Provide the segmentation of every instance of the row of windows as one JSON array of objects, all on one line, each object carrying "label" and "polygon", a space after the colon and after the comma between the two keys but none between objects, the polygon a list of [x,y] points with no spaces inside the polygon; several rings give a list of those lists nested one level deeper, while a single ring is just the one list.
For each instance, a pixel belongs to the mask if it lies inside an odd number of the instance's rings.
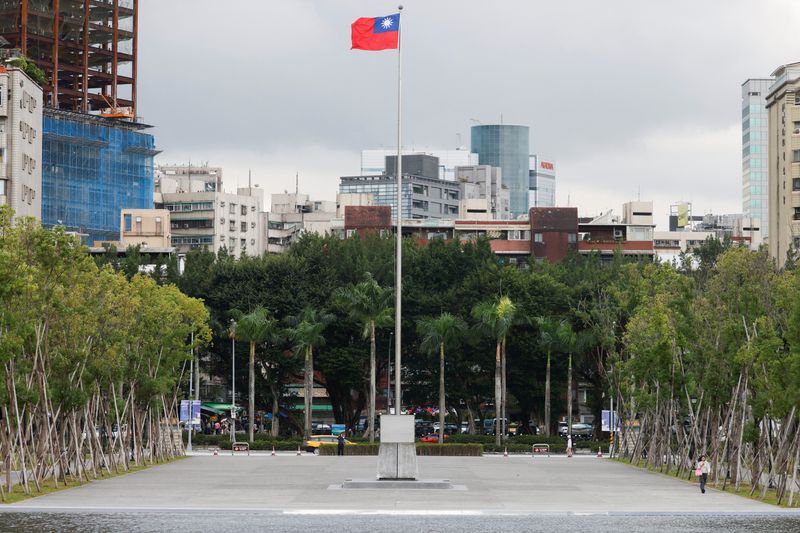
[{"label": "row of windows", "polygon": [[169,204],[165,204],[164,208],[170,211],[175,212],[200,211],[207,210],[213,210],[213,202],[180,202],[182,203]]},{"label": "row of windows", "polygon": [[173,236],[171,240],[173,245],[209,245],[213,244],[213,236]]}]

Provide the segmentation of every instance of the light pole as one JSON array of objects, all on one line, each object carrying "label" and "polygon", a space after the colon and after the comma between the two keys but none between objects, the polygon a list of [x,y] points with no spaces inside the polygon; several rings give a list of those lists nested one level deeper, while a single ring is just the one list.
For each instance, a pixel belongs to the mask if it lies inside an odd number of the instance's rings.
[{"label": "light pole", "polygon": [[387,406],[387,414],[389,414],[391,410],[391,362],[392,350],[393,332],[390,332],[389,347],[387,361],[387,384],[386,388]]},{"label": "light pole", "polygon": [[192,439],[193,427],[193,401],[192,397],[194,382],[193,384],[194,370],[194,352],[193,348],[194,338],[194,334],[192,331],[191,336],[191,344],[190,349],[191,353],[190,368],[190,373],[188,401],[189,402],[188,431],[188,450],[189,452],[193,451]]},{"label": "light pole", "polygon": [[235,422],[236,424],[235,413],[236,406],[235,401],[235,335],[236,323],[234,319],[231,319],[231,329],[232,351],[232,379],[231,383],[232,387],[231,414],[231,429],[230,434],[232,443],[235,441]]}]

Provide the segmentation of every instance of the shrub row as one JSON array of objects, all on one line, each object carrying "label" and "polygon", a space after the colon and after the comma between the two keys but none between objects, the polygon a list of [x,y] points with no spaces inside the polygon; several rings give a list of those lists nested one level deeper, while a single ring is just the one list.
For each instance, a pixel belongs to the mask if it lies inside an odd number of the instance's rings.
[{"label": "shrub row", "polygon": [[[264,450],[271,451],[273,448],[277,451],[296,451],[300,447],[301,451],[305,451],[301,441],[277,440],[273,441],[263,440],[253,440],[255,441],[249,445],[251,450]],[[218,446],[224,450],[230,450],[232,446],[230,440],[218,442]],[[242,439],[242,442],[246,442],[246,439]]]},{"label": "shrub row", "polygon": [[[198,445],[220,445],[225,442],[230,442],[230,434],[218,435],[208,435],[200,433],[196,433],[193,437],[193,444]],[[296,444],[302,444],[303,438],[280,438],[276,439],[267,433],[254,434],[254,441],[283,442],[288,442]],[[246,433],[238,432],[236,435],[236,441],[246,441],[248,437]],[[188,433],[184,431],[182,436],[184,443],[188,443]]]},{"label": "shrub row", "polygon": [[[416,444],[417,456],[481,456],[483,451],[482,445],[478,444]],[[344,451],[345,455],[378,455],[379,444],[358,443],[345,446]],[[326,455],[328,456],[337,454],[337,447],[332,445],[320,446],[320,455]]]}]

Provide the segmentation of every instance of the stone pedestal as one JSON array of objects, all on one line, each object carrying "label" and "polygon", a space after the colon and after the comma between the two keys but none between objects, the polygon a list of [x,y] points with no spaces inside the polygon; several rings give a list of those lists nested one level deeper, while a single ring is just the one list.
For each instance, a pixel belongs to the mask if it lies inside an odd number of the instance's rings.
[{"label": "stone pedestal", "polygon": [[379,451],[377,479],[382,480],[416,480],[418,475],[416,448],[414,437],[414,415],[381,415],[381,441]]}]

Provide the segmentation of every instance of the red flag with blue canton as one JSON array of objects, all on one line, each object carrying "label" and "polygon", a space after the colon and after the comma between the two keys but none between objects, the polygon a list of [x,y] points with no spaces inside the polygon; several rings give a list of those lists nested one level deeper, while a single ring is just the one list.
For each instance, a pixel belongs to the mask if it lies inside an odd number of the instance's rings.
[{"label": "red flag with blue canton", "polygon": [[381,17],[361,18],[357,19],[351,26],[352,49],[375,51],[389,49],[397,49],[399,44],[400,13],[390,15]]}]

